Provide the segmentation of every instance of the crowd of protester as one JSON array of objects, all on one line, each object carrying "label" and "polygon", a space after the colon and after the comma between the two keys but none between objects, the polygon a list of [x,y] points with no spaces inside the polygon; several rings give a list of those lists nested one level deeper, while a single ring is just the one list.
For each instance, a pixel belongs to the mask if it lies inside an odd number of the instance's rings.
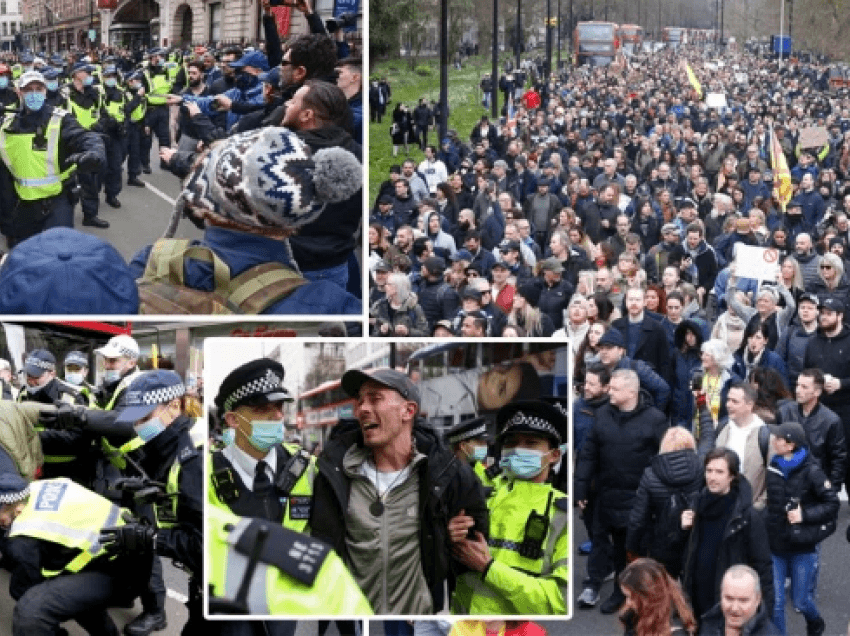
[{"label": "crowd of protester", "polygon": [[[589,559],[578,607],[596,607],[602,582],[614,571],[620,582],[601,608],[605,614],[634,607],[641,582],[623,576],[627,563],[641,556],[656,559],[672,579],[680,579],[687,600],[673,599],[676,633],[718,633],[735,621],[723,606],[722,587],[748,588],[752,631],[726,633],[785,633],[785,579],[790,577],[794,607],[804,614],[809,635],[825,633],[815,600],[820,543],[835,531],[840,492],[849,479],[850,291],[846,271],[850,225],[850,92],[830,87],[828,67],[814,60],[780,62],[743,52],[685,48],[619,58],[610,67],[567,69],[550,83],[512,83],[498,122],[483,115],[467,136],[451,129],[437,146],[424,145],[425,161],[408,158],[391,168],[374,201],[369,230],[371,332],[376,336],[533,336],[570,338],[577,401],[575,405],[576,497],[587,526]],[[773,274],[750,271],[741,246],[760,248],[777,264]],[[790,200],[781,198],[781,167],[770,146],[778,146],[790,173]],[[827,139],[810,148],[807,127],[826,130]],[[709,107],[704,96],[722,93],[726,105]],[[702,86],[689,82],[686,59]],[[646,565],[643,577],[662,577]],[[481,88],[496,90],[488,76]]]}]

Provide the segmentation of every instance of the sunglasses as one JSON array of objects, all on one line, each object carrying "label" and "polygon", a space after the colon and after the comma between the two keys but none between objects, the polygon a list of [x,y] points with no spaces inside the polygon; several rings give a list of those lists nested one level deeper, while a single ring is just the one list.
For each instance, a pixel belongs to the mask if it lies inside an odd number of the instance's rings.
[{"label": "sunglasses", "polygon": [[822,270],[827,270],[832,269],[832,266],[830,265],[821,265],[820,268]]}]

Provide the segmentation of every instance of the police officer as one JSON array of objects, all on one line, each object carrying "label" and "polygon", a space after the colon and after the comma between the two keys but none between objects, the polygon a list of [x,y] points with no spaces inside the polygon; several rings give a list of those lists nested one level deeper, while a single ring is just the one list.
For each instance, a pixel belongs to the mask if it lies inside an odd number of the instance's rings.
[{"label": "police officer", "polygon": [[87,379],[89,371],[89,365],[88,358],[84,352],[75,350],[66,354],[64,361],[64,376],[65,382],[74,386],[78,387],[81,393],[86,396],[89,401],[89,405],[94,406],[93,402],[96,389]]},{"label": "police officer", "polygon": [[[199,424],[184,415],[185,386],[179,376],[172,371],[159,370],[140,373],[128,387],[115,424],[132,424],[136,434],[143,444],[139,464],[148,479],[165,484],[165,492],[154,508],[157,531],[155,548],[157,555],[170,558],[182,564],[190,572],[188,609],[189,617],[182,634],[198,634],[203,627],[200,585],[202,558],[203,470],[201,449],[205,438],[205,429],[195,438],[192,433],[193,427],[205,428],[204,423]],[[146,607],[143,613],[126,626],[125,631],[129,636],[145,635],[166,627],[165,604],[166,589],[161,576],[151,578],[151,588],[155,585],[160,589],[150,589],[159,596],[159,608]]]},{"label": "police officer", "polygon": [[126,130],[127,108],[129,100],[122,86],[119,85],[119,77],[117,67],[113,64],[108,64],[103,67],[103,92],[106,115],[104,122],[104,137],[106,149],[107,162],[101,175],[106,196],[106,203],[114,208],[120,208],[121,204],[117,197],[122,188],[122,168],[127,152],[127,137]]},{"label": "police officer", "polygon": [[105,410],[113,410],[130,384],[140,372],[137,366],[137,361],[140,353],[137,342],[129,335],[121,334],[111,338],[105,346],[95,350],[97,354],[103,356],[105,369],[103,383],[99,400],[99,405]]},{"label": "police officer", "polygon": [[[21,77],[18,85],[22,95],[23,110],[15,115],[7,114],[0,126],[0,211],[0,228],[7,237],[10,246],[51,227],[73,227],[73,210],[75,198],[71,176],[74,163],[79,174],[99,171],[105,160],[104,146],[99,136],[86,130],[65,111],[45,104],[47,91],[45,78],[39,73],[29,72]],[[106,228],[106,223],[94,217],[97,222],[87,224]]]},{"label": "police officer", "polygon": [[[67,103],[67,110],[72,113],[82,127],[92,132],[102,134],[105,129],[105,116],[103,94],[94,84],[94,67],[84,63],[79,63],[71,69],[71,81]],[[98,217],[99,203],[100,173],[103,167],[101,163],[101,170],[82,174],[78,177],[81,189],[81,203],[84,219],[82,224],[103,229],[110,227],[108,223]]]},{"label": "police officer", "polygon": [[19,105],[19,99],[18,95],[15,91],[12,82],[12,71],[8,64],[0,62],[0,107],[5,108],[17,108]]},{"label": "police officer", "polygon": [[[210,589],[208,598],[209,614],[309,615],[330,614],[363,616],[372,614],[372,608],[338,555],[325,543],[262,519],[240,518],[217,506],[209,506],[207,516],[208,564]],[[249,584],[244,584],[245,576],[251,576]]]},{"label": "police officer", "polygon": [[454,426],[446,433],[446,439],[458,459],[469,463],[484,487],[486,496],[490,497],[500,481],[499,476],[502,471],[497,463],[488,468],[486,464],[488,453],[488,438],[487,419],[483,417],[477,417]]},{"label": "police officer", "polygon": [[[126,77],[127,88],[130,98],[126,111],[129,112],[127,132],[127,165],[128,177],[127,184],[137,187],[143,187],[146,185],[138,177],[143,172],[150,174],[150,151],[151,145],[150,130],[146,128],[145,119],[147,111],[147,100],[143,83],[143,75],[142,71],[136,71]],[[142,153],[146,147],[147,154]]]},{"label": "police officer", "polygon": [[17,398],[17,402],[33,401],[45,404],[57,404],[62,402],[85,406],[89,406],[89,400],[78,387],[56,377],[56,360],[51,352],[41,349],[32,351],[26,358],[24,367],[27,378],[27,387],[21,390]]},{"label": "police officer", "polygon": [[[4,565],[11,571],[10,594],[17,601],[12,618],[12,635],[17,636],[52,636],[60,632],[60,624],[74,619],[90,634],[118,635],[118,631],[107,611],[110,606],[124,605],[133,598],[141,574],[150,567],[154,528],[134,523],[128,513],[104,498],[68,479],[44,479],[27,484],[17,473],[0,473],[0,526],[8,529],[8,540],[4,547]],[[118,556],[110,556],[108,550],[114,545],[133,546]],[[104,528],[112,528],[107,535],[100,534]]]},{"label": "police officer", "polygon": [[56,108],[64,108],[67,101],[67,95],[63,95],[60,89],[60,71],[53,67],[47,67],[41,72],[46,82],[47,94],[45,103]]},{"label": "police officer", "polygon": [[[153,135],[157,137],[160,149],[171,147],[171,142],[169,126],[170,112],[166,97],[172,92],[172,81],[167,70],[164,65],[165,57],[165,49],[156,48],[149,51],[149,63],[147,68],[143,73],[142,81],[147,98],[147,113],[145,121],[147,144],[141,147],[142,158],[149,160]],[[143,163],[143,173],[150,174],[150,168],[145,168]]]},{"label": "police officer", "polygon": [[449,523],[455,557],[471,570],[459,577],[452,608],[458,614],[563,614],[566,610],[569,575],[568,499],[566,495],[548,483],[554,466],[560,462],[563,453],[562,442],[567,432],[567,419],[561,410],[541,400],[522,400],[503,406],[496,415],[497,427],[501,429],[498,440],[506,483],[486,502],[490,511],[489,541],[478,532],[473,540],[465,535],[472,523],[470,517],[457,517]]},{"label": "police officer", "polygon": [[223,436],[226,448],[212,453],[211,485],[208,491],[211,503],[242,516],[265,519],[305,533],[311,510],[313,479],[315,475],[315,459],[295,444],[284,444],[283,404],[294,399],[282,384],[285,372],[281,364],[265,357],[242,365],[231,372],[222,383],[215,401],[225,425]]},{"label": "police officer", "polygon": [[[91,479],[91,466],[92,436],[80,430],[56,430],[48,421],[43,421],[36,425],[44,454],[44,465],[43,472],[45,477],[70,477],[83,484],[88,484]],[[56,363],[54,355],[45,350],[35,350],[26,357],[24,369],[27,376],[27,386],[19,392],[17,402],[35,402],[54,405],[64,404],[90,406],[89,397],[77,387],[56,377]]]}]

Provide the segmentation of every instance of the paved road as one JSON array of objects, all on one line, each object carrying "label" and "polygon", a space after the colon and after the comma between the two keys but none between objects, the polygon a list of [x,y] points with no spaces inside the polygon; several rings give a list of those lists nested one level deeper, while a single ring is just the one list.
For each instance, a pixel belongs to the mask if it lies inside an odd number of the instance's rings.
[{"label": "paved road", "polygon": [[[821,569],[818,590],[818,606],[826,623],[826,635],[831,636],[846,636],[850,619],[850,605],[848,601],[848,573],[850,569],[850,545],[846,540],[846,530],[850,521],[850,508],[846,501],[842,501],[838,522],[838,530],[822,544]],[[576,513],[575,523],[574,560],[576,564],[573,577],[574,593],[573,598],[574,618],[560,630],[549,634],[556,634],[590,636],[620,634],[622,630],[616,617],[602,615],[597,607],[593,609],[577,609],[576,600],[581,591],[581,584],[585,571],[586,557],[578,556],[577,546],[588,538],[584,525]],[[788,635],[806,634],[805,621],[802,615],[795,613],[789,601],[786,606],[786,618]],[[604,585],[601,592],[601,600],[605,601],[613,589],[613,583],[609,582]]]},{"label": "paved road", "polygon": [[[154,241],[161,236],[168,223],[174,208],[173,202],[177,197],[181,189],[180,181],[170,172],[160,170],[157,146],[154,142],[151,161],[152,175],[141,174],[141,179],[149,185],[145,188],[126,186],[126,163],[123,176],[124,187],[118,198],[122,205],[121,209],[114,209],[105,204],[105,195],[101,192],[99,216],[110,223],[110,229],[102,230],[82,226],[82,213],[79,203],[76,207],[75,228],[102,238],[114,245],[128,262],[140,248]],[[185,218],[179,225],[176,238],[200,238],[203,233]]]}]

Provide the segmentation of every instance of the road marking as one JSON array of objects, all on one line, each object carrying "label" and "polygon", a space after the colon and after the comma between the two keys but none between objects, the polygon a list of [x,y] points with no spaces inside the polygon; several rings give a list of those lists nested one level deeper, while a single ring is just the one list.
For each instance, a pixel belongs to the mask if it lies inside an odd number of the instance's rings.
[{"label": "road marking", "polygon": [[150,190],[155,194],[166,201],[172,206],[176,206],[176,200],[170,197],[160,190],[146,181],[145,187]]},{"label": "road marking", "polygon": [[182,604],[185,604],[188,600],[188,596],[187,596],[169,588],[167,590],[167,596],[173,599]]}]

